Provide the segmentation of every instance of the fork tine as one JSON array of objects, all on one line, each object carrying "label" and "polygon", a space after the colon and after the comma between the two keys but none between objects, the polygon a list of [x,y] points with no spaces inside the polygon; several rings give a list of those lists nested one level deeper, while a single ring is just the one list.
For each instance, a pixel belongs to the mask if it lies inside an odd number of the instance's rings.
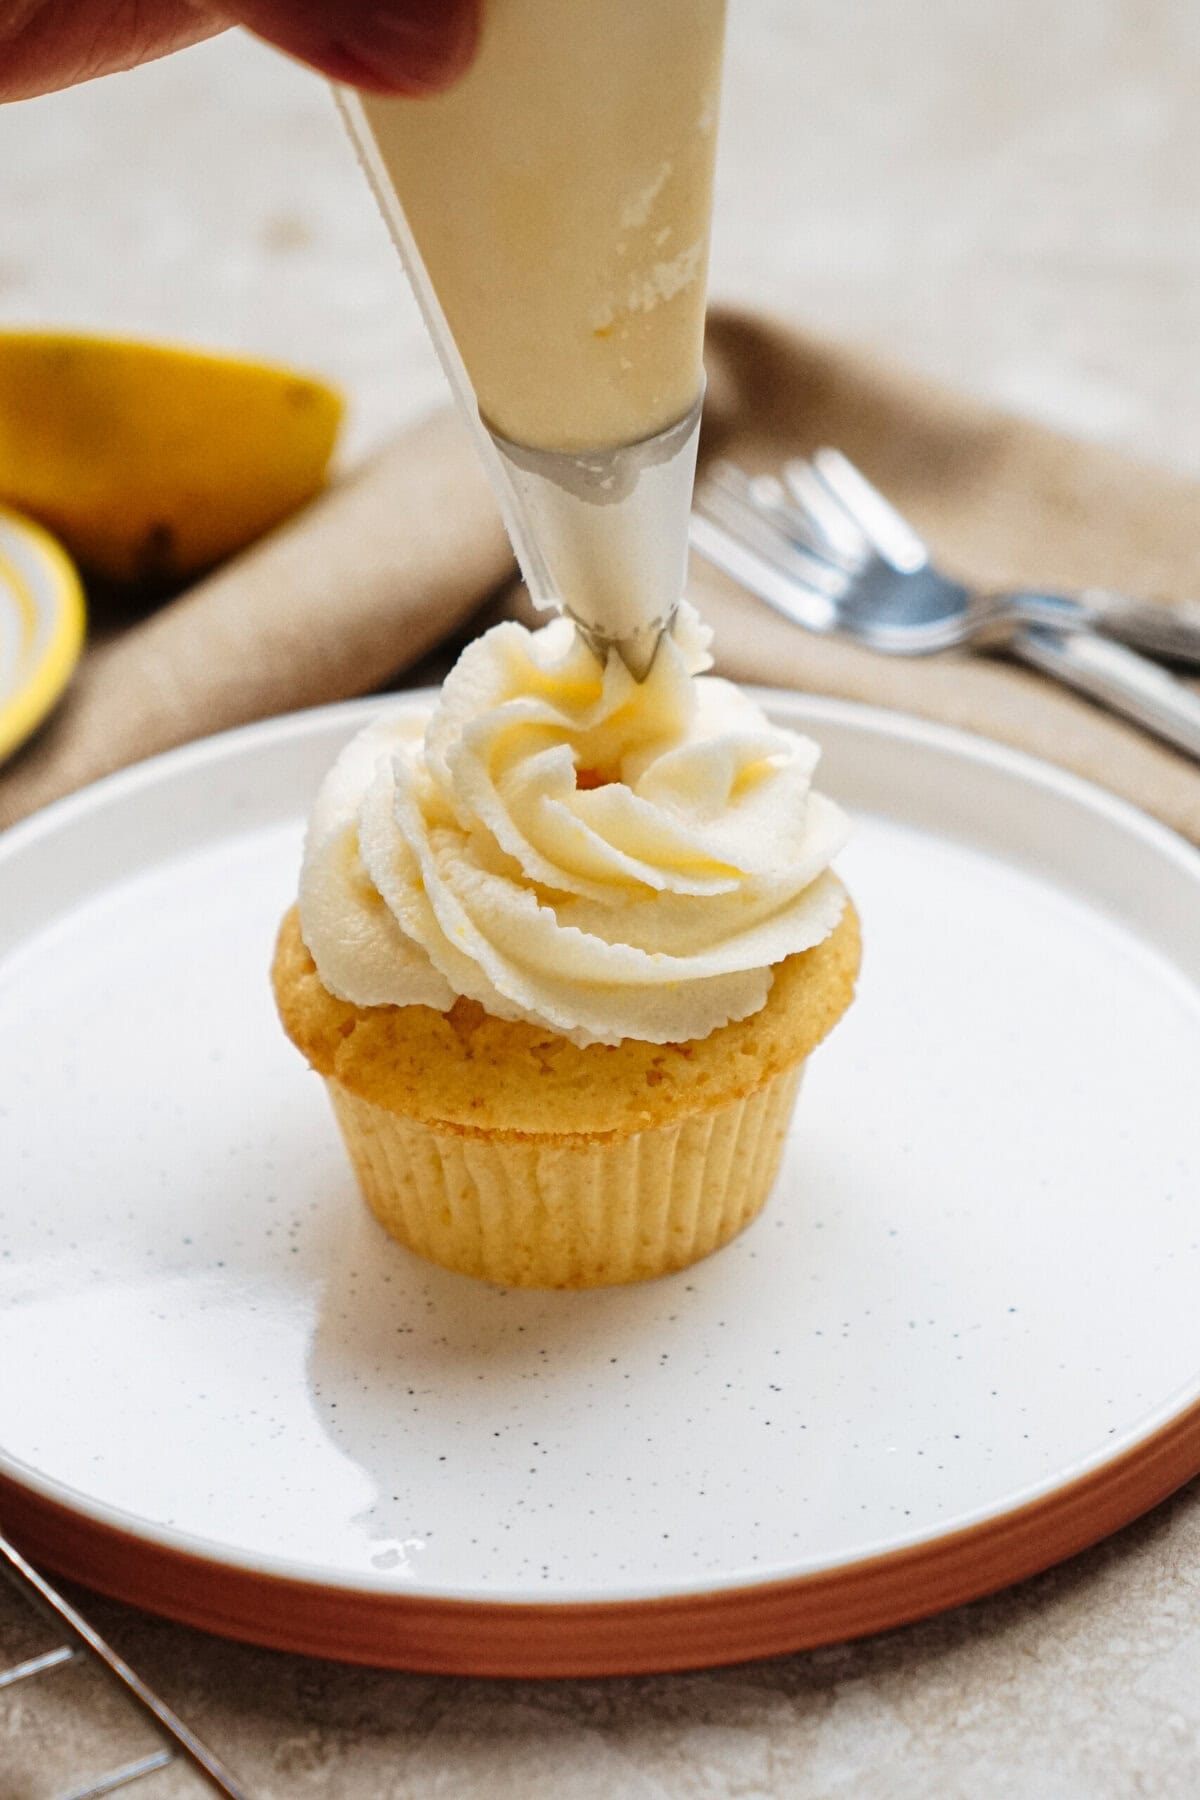
[{"label": "fork tine", "polygon": [[751,495],[753,480],[741,466],[728,459],[721,458],[713,461],[705,470],[705,479],[707,483],[716,486],[738,498],[749,501]]},{"label": "fork tine", "polygon": [[784,463],[783,476],[787,491],[794,505],[834,554],[856,567],[870,555],[871,543],[856,517],[826,485],[809,462],[801,458],[793,458]]},{"label": "fork tine", "polygon": [[793,574],[782,571],[778,564],[711,515],[699,495],[690,520],[690,542],[701,556],[789,620],[815,633],[829,633],[837,627],[837,603],[829,594],[806,585]]},{"label": "fork tine", "polygon": [[721,528],[775,566],[779,573],[809,589],[835,600],[845,591],[848,572],[806,545],[795,542],[773,518],[762,511],[749,496],[749,479],[735,469],[731,474],[705,480],[697,491],[694,505]]},{"label": "fork tine", "polygon": [[749,478],[749,496],[756,507],[770,516],[789,509],[788,496],[780,480],[773,475],[765,474]]},{"label": "fork tine", "polygon": [[805,495],[803,481],[786,485],[774,477],[757,477],[752,484],[752,497],[792,542],[825,560],[849,576],[854,575],[872,555],[870,543],[855,522],[814,481],[815,495]]},{"label": "fork tine", "polygon": [[793,494],[774,474],[751,476],[734,463],[724,460],[713,464],[709,477],[717,488],[740,504],[750,507],[799,550],[819,559],[848,577],[854,574],[870,554],[869,541],[841,507],[821,491],[812,506],[800,495]]},{"label": "fork tine", "polygon": [[924,542],[908,523],[846,456],[826,446],[815,453],[812,465],[819,479],[858,524],[879,555],[900,573],[915,573],[929,564],[929,552]]}]

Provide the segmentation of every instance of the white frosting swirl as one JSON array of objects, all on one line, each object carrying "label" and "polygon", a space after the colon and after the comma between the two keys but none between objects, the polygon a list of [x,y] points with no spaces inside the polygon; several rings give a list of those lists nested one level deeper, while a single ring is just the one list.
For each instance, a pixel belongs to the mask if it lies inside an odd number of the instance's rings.
[{"label": "white frosting swirl", "polygon": [[614,657],[604,670],[563,619],[533,633],[514,623],[500,625],[466,649],[428,716],[405,712],[369,725],[342,753],[322,786],[310,821],[300,885],[301,931],[326,988],[359,1006],[423,1003],[443,1010],[465,995],[499,1018],[530,1021],[583,1045],[631,1037],[657,1043],[691,1040],[760,1009],[770,991],[772,965],[825,939],[844,910],[844,891],[827,867],[848,834],[844,814],[809,785],[819,752],[810,740],[771,725],[757,705],[730,683],[706,676],[710,634],[686,605],[640,686]]}]

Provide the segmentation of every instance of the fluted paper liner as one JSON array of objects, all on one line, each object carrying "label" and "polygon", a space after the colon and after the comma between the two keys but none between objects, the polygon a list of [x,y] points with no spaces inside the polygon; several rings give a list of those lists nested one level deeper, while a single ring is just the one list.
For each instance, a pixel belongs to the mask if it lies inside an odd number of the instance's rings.
[{"label": "fluted paper liner", "polygon": [[578,1288],[635,1282],[684,1268],[729,1242],[759,1214],[773,1185],[804,1064],[782,1072],[747,1098],[613,1140],[562,1139],[540,1134],[511,1140],[439,1129],[398,1115],[353,1094],[334,1078],[326,1082],[363,1195],[385,1229],[411,1250],[447,1268],[508,1286]]}]

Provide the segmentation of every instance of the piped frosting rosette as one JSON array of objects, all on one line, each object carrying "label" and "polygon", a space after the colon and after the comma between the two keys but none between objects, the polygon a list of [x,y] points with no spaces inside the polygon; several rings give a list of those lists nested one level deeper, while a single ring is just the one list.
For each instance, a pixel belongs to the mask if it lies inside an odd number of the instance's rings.
[{"label": "piped frosting rosette", "polygon": [[634,1038],[656,1043],[691,1041],[760,1009],[770,990],[773,965],[824,940],[841,917],[846,895],[829,865],[848,835],[844,813],[810,785],[819,753],[810,739],[771,725],[758,705],[733,685],[708,675],[710,632],[686,605],[641,685],[614,656],[604,668],[563,619],[532,633],[514,622],[498,626],[465,650],[431,713],[380,718],[351,741],[323,783],[310,820],[300,887],[301,930],[323,983],[334,995],[360,1006],[424,1004],[444,1011],[463,995],[501,1019],[526,1021],[584,1045]]}]

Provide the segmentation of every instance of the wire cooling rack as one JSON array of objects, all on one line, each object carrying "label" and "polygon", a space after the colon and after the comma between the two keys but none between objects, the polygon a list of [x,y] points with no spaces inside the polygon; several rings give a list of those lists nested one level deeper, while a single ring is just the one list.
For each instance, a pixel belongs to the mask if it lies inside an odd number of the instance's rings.
[{"label": "wire cooling rack", "polygon": [[155,1729],[161,1747],[125,1764],[85,1777],[58,1795],[55,1800],[99,1800],[181,1760],[193,1766],[225,1800],[249,1800],[248,1794],[219,1760],[106,1642],[81,1614],[35,1569],[7,1539],[0,1535],[0,1569],[27,1601],[51,1621],[64,1640],[56,1647],[0,1671],[0,1695],[17,1684],[39,1679],[80,1658],[100,1666]]}]

